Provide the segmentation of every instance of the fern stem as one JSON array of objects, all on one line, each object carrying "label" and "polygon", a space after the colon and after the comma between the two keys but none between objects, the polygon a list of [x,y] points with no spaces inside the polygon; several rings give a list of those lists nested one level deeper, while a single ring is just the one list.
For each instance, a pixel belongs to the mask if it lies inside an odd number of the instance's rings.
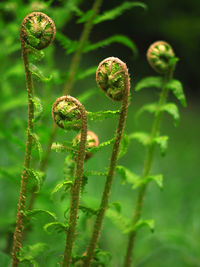
[{"label": "fern stem", "polygon": [[[27,187],[29,176],[28,170],[30,167],[32,146],[33,140],[33,128],[34,110],[33,93],[33,89],[32,74],[29,68],[28,53],[28,49],[26,49],[26,45],[29,45],[29,50],[31,47],[37,50],[40,50],[50,45],[54,38],[56,30],[54,23],[47,15],[41,12],[32,12],[26,16],[23,20],[21,24],[20,31],[20,35],[22,54],[22,58],[24,63],[26,83],[26,87],[28,96],[28,123],[27,127],[26,148],[24,160],[24,165],[21,180],[20,194],[18,202],[17,216],[16,225],[15,231],[13,237],[12,260],[12,267],[17,267],[19,263],[18,257],[22,246],[22,242],[24,237],[24,214],[26,207],[27,191]],[[38,39],[37,32],[40,28],[40,36]],[[46,38],[46,34],[48,31],[48,38]],[[33,43],[33,38],[29,38],[31,36],[35,38]],[[45,26],[49,26],[48,28]]]},{"label": "fern stem", "polygon": [[[96,0],[93,5],[90,19],[85,23],[84,28],[81,34],[78,47],[72,59],[69,69],[69,76],[65,85],[62,95],[69,95],[72,88],[75,82],[75,78],[78,68],[79,68],[82,55],[84,46],[88,39],[91,32],[93,26],[93,22],[95,17],[98,13],[98,12],[103,0]],[[45,155],[41,163],[40,170],[43,171],[47,168],[46,167],[51,151],[51,146],[55,138],[57,130],[57,127],[53,127],[45,153]]]},{"label": "fern stem", "polygon": [[[99,238],[106,210],[108,206],[109,199],[115,171],[120,147],[121,140],[123,135],[123,130],[124,130],[127,113],[128,106],[128,102],[130,87],[128,71],[125,64],[123,62],[123,66],[120,62],[120,67],[122,67],[124,74],[124,88],[122,96],[122,102],[119,120],[118,125],[116,132],[115,139],[113,147],[112,154],[110,161],[108,172],[104,189],[102,196],[100,207],[97,214],[96,220],[95,220],[93,232],[90,240],[85,259],[84,260],[83,267],[87,267],[91,266],[94,254],[95,249]],[[119,63],[119,60],[115,58],[109,58],[111,62],[115,62]]]},{"label": "fern stem", "polygon": [[68,224],[69,224],[66,234],[66,244],[63,258],[62,265],[64,267],[70,266],[72,253],[73,245],[75,239],[75,235],[78,215],[79,203],[80,197],[80,193],[82,181],[83,172],[85,156],[85,152],[87,137],[87,119],[86,112],[84,107],[79,101],[72,97],[68,96],[61,97],[63,100],[63,98],[67,98],[67,100],[73,102],[77,107],[80,111],[82,124],[81,122],[81,136],[78,155],[76,160],[75,175],[75,179],[72,186],[71,193],[71,197],[70,212]]},{"label": "fern stem", "polygon": [[[168,91],[166,84],[171,78],[172,73],[170,73],[165,76],[163,80],[163,84],[158,104],[157,109],[156,115],[153,123],[151,135],[150,140],[154,141],[152,140],[158,135],[162,118],[162,116],[163,112],[159,109],[163,106],[167,99]],[[141,217],[144,200],[147,187],[148,184],[143,184],[139,189],[136,202],[135,209],[133,214],[132,223],[133,226],[138,222]],[[156,144],[157,143],[149,141],[151,142],[147,149],[146,154],[143,170],[142,174],[141,179],[145,179],[150,173],[153,161]],[[132,257],[135,240],[136,235],[138,231],[134,231],[129,234],[127,250],[123,267],[127,267],[131,266]]]},{"label": "fern stem", "polygon": [[30,71],[29,70],[29,66],[26,49],[25,46],[25,42],[21,31],[20,33],[22,53],[22,57],[24,62],[26,82],[26,85],[28,97],[28,123],[27,127],[26,148],[24,160],[24,166],[21,178],[21,186],[19,199],[18,203],[17,216],[16,227],[13,238],[12,259],[12,267],[17,267],[19,262],[18,258],[16,257],[19,255],[22,244],[23,235],[24,219],[24,214],[26,201],[26,197],[28,178],[29,176],[27,170],[30,166],[31,155],[32,145],[33,140],[32,139],[33,126],[34,110],[34,104],[32,100],[33,94],[33,90],[32,75]]},{"label": "fern stem", "polygon": [[93,26],[93,23],[95,18],[98,13],[98,12],[103,0],[95,0],[91,10],[91,15],[87,22],[85,23],[84,28],[80,37],[77,49],[71,62],[71,64],[69,70],[69,75],[68,80],[65,86],[64,91],[64,95],[68,95],[75,81],[75,76],[79,67],[82,53],[85,45],[88,39]]}]

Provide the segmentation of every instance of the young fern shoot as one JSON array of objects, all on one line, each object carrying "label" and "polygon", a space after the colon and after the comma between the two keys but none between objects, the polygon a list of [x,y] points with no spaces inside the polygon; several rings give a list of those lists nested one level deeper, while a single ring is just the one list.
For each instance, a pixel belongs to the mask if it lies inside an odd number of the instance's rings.
[{"label": "young fern shoot", "polygon": [[100,89],[110,98],[115,101],[122,101],[121,109],[120,114],[118,126],[116,131],[112,154],[108,171],[105,185],[102,197],[101,202],[94,225],[94,227],[84,261],[83,266],[86,267],[90,267],[94,256],[94,252],[98,241],[104,218],[106,210],[108,206],[109,199],[114,176],[119,150],[125,124],[127,114],[129,94],[130,88],[130,83],[128,71],[126,64],[117,58],[113,57],[109,57],[102,61],[99,65],[96,73],[96,77],[97,83]]},{"label": "young fern shoot", "polygon": [[87,125],[87,118],[85,109],[83,105],[76,99],[70,96],[62,96],[55,101],[52,108],[52,115],[54,120],[59,127],[70,130],[71,129],[81,129],[80,141],[78,154],[76,158],[75,174],[75,178],[72,185],[71,194],[70,211],[68,224],[69,224],[66,234],[66,244],[63,258],[62,265],[64,267],[70,266],[72,254],[73,245],[75,238],[76,229],[78,213],[80,196],[80,192],[81,188],[84,164],[86,154],[87,130],[88,126]]},{"label": "young fern shoot", "polygon": [[[131,266],[133,250],[137,231],[136,225],[139,221],[141,217],[144,200],[145,195],[148,183],[148,179],[146,179],[150,174],[153,161],[157,138],[159,138],[159,134],[163,111],[166,109],[162,108],[165,106],[168,94],[170,81],[171,82],[177,59],[174,54],[173,50],[169,44],[163,41],[157,41],[150,46],[147,53],[147,59],[150,64],[154,70],[162,75],[162,79],[159,77],[152,77],[159,81],[161,91],[159,100],[155,107],[155,118],[152,126],[152,130],[149,138],[144,165],[142,173],[140,180],[141,181],[137,197],[134,211],[132,220],[131,229],[129,233],[127,249],[123,267],[127,267]],[[152,83],[151,86],[155,86]],[[136,90],[137,92],[137,85]]]},{"label": "young fern shoot", "polygon": [[37,51],[45,48],[50,45],[54,38],[56,29],[53,20],[43,13],[39,12],[32,12],[24,18],[21,25],[20,32],[21,46],[22,52],[22,56],[24,63],[26,82],[26,86],[28,97],[28,123],[27,127],[26,148],[24,160],[24,165],[22,174],[21,179],[21,186],[19,199],[18,204],[17,215],[16,228],[14,234],[13,240],[12,257],[12,266],[14,267],[18,266],[19,262],[18,256],[19,256],[22,245],[23,232],[24,228],[24,214],[26,206],[27,190],[27,185],[29,177],[28,169],[30,168],[31,155],[33,140],[33,128],[34,112],[33,89],[32,74],[29,63],[28,58],[28,53]]}]

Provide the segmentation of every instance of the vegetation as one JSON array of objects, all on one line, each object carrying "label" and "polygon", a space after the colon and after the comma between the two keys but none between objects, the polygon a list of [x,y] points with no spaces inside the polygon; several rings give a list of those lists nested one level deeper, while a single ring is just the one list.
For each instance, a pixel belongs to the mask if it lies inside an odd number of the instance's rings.
[{"label": "vegetation", "polygon": [[[19,1],[3,1],[0,5],[2,30],[0,34],[2,38],[1,67],[2,78],[1,117],[1,149],[0,184],[2,188],[0,198],[2,202],[0,220],[1,239],[0,244],[0,256],[2,266],[22,267],[27,266],[110,266],[199,266],[199,244],[194,240],[199,233],[197,210],[193,204],[197,202],[198,190],[198,183],[193,170],[197,161],[197,146],[192,125],[197,123],[194,110],[195,105],[186,109],[186,100],[181,81],[173,78],[175,70],[179,67],[179,52],[166,41],[153,41],[147,52],[147,60],[142,61],[145,70],[149,67],[149,76],[142,78],[143,73],[137,61],[148,48],[141,52],[140,41],[133,40],[127,32],[115,27],[111,34],[102,40],[93,36],[101,25],[115,24],[123,18],[125,11],[141,15],[152,13],[148,5],[138,1],[124,1],[107,9],[103,0],[95,0],[91,3],[79,0],[61,1]],[[172,128],[170,119],[166,114],[172,117],[177,128]],[[126,59],[126,52],[117,54],[122,49],[132,55]],[[156,103],[154,89],[159,96]],[[193,180],[189,185],[188,174]],[[70,28],[74,28],[74,33],[70,35]],[[107,57],[110,48],[113,54]],[[153,71],[157,72],[158,76],[152,76]],[[156,147],[160,149],[160,156]],[[126,29],[123,24],[121,29]]]}]

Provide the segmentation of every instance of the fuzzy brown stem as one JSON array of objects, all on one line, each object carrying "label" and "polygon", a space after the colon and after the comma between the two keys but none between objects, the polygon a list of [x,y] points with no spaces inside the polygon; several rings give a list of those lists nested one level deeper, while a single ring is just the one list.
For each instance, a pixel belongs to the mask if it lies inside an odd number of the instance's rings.
[{"label": "fuzzy brown stem", "polygon": [[122,104],[121,108],[119,121],[118,126],[116,131],[115,142],[114,142],[112,154],[109,166],[108,172],[104,189],[101,201],[100,207],[98,211],[92,235],[90,240],[85,259],[83,265],[83,267],[89,267],[91,264],[93,259],[94,253],[100,234],[106,210],[108,206],[109,199],[112,185],[113,182],[116,165],[119,152],[121,140],[123,135],[123,130],[124,130],[127,113],[128,105],[129,90],[130,90],[129,78],[128,73],[125,77],[125,85],[124,92],[122,100]]},{"label": "fuzzy brown stem", "polygon": [[33,95],[33,89],[32,76],[30,71],[29,70],[29,66],[25,44],[22,32],[22,29],[20,33],[22,52],[22,57],[24,62],[26,81],[26,85],[28,96],[28,123],[27,127],[26,148],[24,162],[24,167],[21,178],[21,186],[19,199],[18,203],[17,216],[16,227],[13,238],[12,259],[12,267],[17,267],[19,262],[18,258],[22,244],[23,233],[24,223],[24,214],[26,202],[26,198],[28,178],[29,177],[27,169],[29,169],[30,165],[32,145],[33,120],[34,118],[34,104],[32,99]]},{"label": "fuzzy brown stem", "polygon": [[66,243],[62,265],[64,267],[70,266],[72,253],[73,245],[75,238],[76,229],[78,213],[80,196],[80,192],[81,188],[83,172],[85,156],[85,152],[87,139],[87,118],[85,109],[83,105],[77,100],[76,99],[69,96],[66,96],[67,100],[75,103],[79,109],[80,110],[82,123],[81,126],[81,138],[79,148],[78,156],[76,161],[75,174],[75,178],[74,182],[72,186],[71,195],[71,200],[70,209],[69,222],[68,220],[69,225],[66,234]]}]

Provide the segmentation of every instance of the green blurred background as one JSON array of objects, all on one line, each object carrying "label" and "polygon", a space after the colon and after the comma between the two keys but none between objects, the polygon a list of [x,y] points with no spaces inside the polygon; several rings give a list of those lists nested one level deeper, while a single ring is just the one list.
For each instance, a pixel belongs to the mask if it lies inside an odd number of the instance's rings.
[{"label": "green blurred background", "polygon": [[[135,93],[134,86],[142,77],[156,75],[146,61],[146,50],[151,43],[157,40],[165,40],[171,44],[179,60],[174,76],[182,82],[187,99],[187,108],[180,107],[181,120],[178,127],[174,127],[172,119],[166,114],[163,118],[161,134],[169,136],[169,147],[165,157],[161,157],[157,149],[152,174],[164,173],[164,188],[161,192],[155,184],[151,184],[148,189],[142,218],[155,220],[155,230],[153,234],[146,228],[141,229],[138,235],[135,250],[136,266],[155,267],[187,267],[200,266],[200,177],[198,169],[200,155],[199,142],[200,131],[199,114],[199,95],[200,78],[199,74],[200,50],[200,1],[149,0],[145,2],[149,8],[145,11],[141,8],[135,8],[127,11],[116,19],[94,26],[89,40],[94,43],[115,34],[124,34],[134,41],[138,49],[138,56],[133,55],[131,50],[119,44],[115,43],[83,55],[80,69],[86,69],[91,66],[96,66],[104,58],[110,56],[116,56],[126,62],[130,72],[132,100],[129,109],[126,129],[126,133],[151,129],[152,116],[144,114],[137,124],[134,118],[136,111],[145,103],[156,101],[159,93],[154,88]],[[26,125],[27,117],[26,96],[23,66],[20,53],[19,26],[24,16],[36,7],[53,18],[57,27],[57,32],[61,31],[73,40],[78,40],[84,24],[76,24],[77,17],[65,8],[67,1],[54,1],[48,6],[50,2],[21,1],[1,1],[0,6],[0,61],[1,92],[0,99],[0,145],[1,149],[0,160],[1,167],[0,178],[0,250],[0,267],[10,266],[8,258],[4,252],[7,246],[6,240],[10,230],[12,231],[15,220],[16,204],[19,192],[19,179],[23,163]],[[36,131],[43,146],[47,143],[51,121],[51,105],[63,90],[63,83],[55,79],[59,73],[66,74],[72,55],[67,55],[56,39],[53,47],[45,50],[45,60],[42,66],[47,75],[52,72],[54,78],[48,83],[35,82],[35,94],[41,98],[44,108],[44,116],[41,121],[37,122]],[[53,201],[49,199],[49,193],[59,180],[63,179],[63,167],[65,155],[52,152],[47,172],[47,178],[34,207],[48,209],[56,213],[60,220],[65,220],[63,214],[66,209],[67,198],[61,201],[58,193]],[[45,223],[49,222],[48,216],[39,216],[33,221],[32,233],[28,234],[25,244],[29,245],[39,242],[46,242],[49,246],[38,259],[40,266],[55,266],[62,254],[65,240],[64,235],[54,232],[49,236],[41,229]],[[100,247],[112,253],[112,259],[108,266],[121,266],[127,239],[110,219],[106,218],[100,240]],[[122,215],[131,218],[137,192],[131,189],[131,185],[121,185],[121,179],[116,175],[113,186],[111,197],[111,201],[120,201],[122,205]],[[131,142],[128,152],[119,162],[134,172],[140,174],[142,170],[145,150],[141,145],[135,142]],[[86,188],[87,194],[83,195],[83,201],[97,208],[103,187],[105,178],[92,176]],[[86,110],[93,111],[115,109],[119,108],[119,104],[112,103],[102,95],[95,94],[85,103]],[[97,133],[101,142],[105,141],[113,136],[116,120],[110,119],[99,123],[91,123],[90,129]],[[96,169],[102,171],[108,164],[111,148],[107,148],[96,155],[86,164],[86,169]],[[83,80],[77,81],[72,91],[72,96],[77,96],[86,90],[93,88],[98,91],[94,75]],[[83,219],[80,223],[80,231],[75,249],[82,254],[85,248],[85,239],[89,238],[89,232],[84,232],[84,227],[91,227],[90,222],[85,223]],[[125,1],[111,0],[103,2],[101,12],[114,8]],[[86,11],[91,7],[93,1],[79,1],[81,10]],[[60,129],[56,140],[70,139],[73,134],[65,134]],[[171,94],[168,100],[177,102]],[[37,160],[33,165],[38,166]],[[37,152],[33,155],[37,159]]]}]

